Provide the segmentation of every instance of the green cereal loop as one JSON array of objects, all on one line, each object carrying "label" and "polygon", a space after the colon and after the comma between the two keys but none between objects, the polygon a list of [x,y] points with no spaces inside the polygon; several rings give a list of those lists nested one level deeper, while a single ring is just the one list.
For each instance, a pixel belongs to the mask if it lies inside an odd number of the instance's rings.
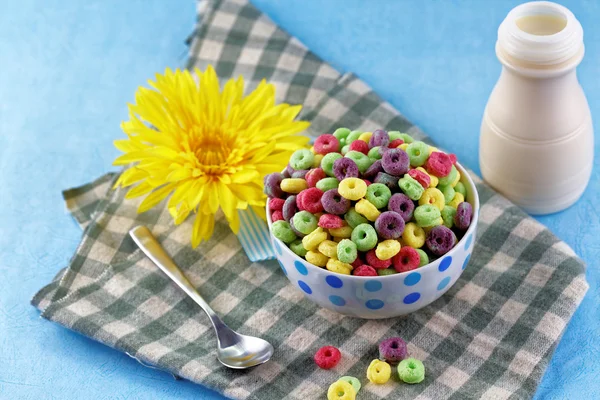
[{"label": "green cereal loop", "polygon": [[344,216],[345,221],[347,222],[349,226],[353,229],[357,226],[364,223],[368,223],[368,219],[366,218],[356,211],[354,207],[353,207],[349,209],[349,210]]},{"label": "green cereal loop", "polygon": [[[414,218],[416,222],[419,227],[428,227],[435,226],[438,222],[441,215],[439,208],[433,205],[429,204],[425,204],[419,206],[415,208],[414,213]],[[294,219],[294,226],[296,226],[296,222]]]},{"label": "green cereal loop", "polygon": [[467,194],[467,193],[465,185],[461,182],[459,181],[454,188],[455,192],[457,193],[461,193],[466,200]]},{"label": "green cereal loop", "polygon": [[376,160],[373,160],[363,153],[356,151],[350,151],[344,156],[354,161],[357,165],[360,173],[364,173],[373,163]]},{"label": "green cereal loop", "polygon": [[417,181],[411,177],[406,173],[403,178],[400,179],[398,183],[400,188],[402,192],[408,196],[412,200],[419,200],[423,193],[424,189],[422,185]]},{"label": "green cereal loop", "polygon": [[334,176],[333,167],[334,162],[338,159],[339,159],[343,157],[340,153],[336,153],[332,152],[333,153],[329,153],[324,156],[321,162],[321,167],[328,176]]},{"label": "green cereal loop", "polygon": [[297,238],[295,233],[292,230],[288,222],[282,220],[274,222],[271,226],[271,231],[274,236],[278,239],[287,244],[291,243]]},{"label": "green cereal loop", "polygon": [[344,155],[349,151],[350,145],[347,144],[343,146],[341,150],[341,154]]},{"label": "green cereal loop", "polygon": [[400,137],[398,137],[404,141],[404,142],[409,144],[414,142],[414,141],[413,137],[406,133],[400,133]]},{"label": "green cereal loop", "polygon": [[422,166],[427,160],[429,156],[429,146],[425,143],[421,141],[415,141],[407,146],[406,151],[409,157],[410,161],[410,165],[416,167]]},{"label": "green cereal loop", "polygon": [[293,169],[298,170],[304,170],[309,169],[312,167],[314,160],[314,154],[310,150],[306,149],[299,149],[294,152],[290,158],[289,164]]},{"label": "green cereal loop", "polygon": [[387,206],[392,194],[390,189],[386,185],[379,183],[374,183],[368,186],[367,191],[365,198],[377,208],[379,209],[383,208]]},{"label": "green cereal loop", "polygon": [[350,133],[346,138],[346,144],[350,144],[354,141],[358,139],[361,134],[364,133],[361,131],[355,130],[351,132]]},{"label": "green cereal loop", "polygon": [[368,153],[368,157],[374,160],[377,160],[382,158],[382,157],[379,152],[380,148],[380,146],[376,146],[376,147],[371,148]]},{"label": "green cereal loop", "polygon": [[338,243],[337,248],[337,256],[339,261],[350,264],[356,260],[357,256],[357,247],[355,243],[348,239],[343,239]]},{"label": "green cereal loop", "polygon": [[344,381],[351,384],[356,394],[358,393],[361,388],[361,384],[359,380],[357,378],[350,376],[343,376],[337,380],[342,381]]},{"label": "green cereal loop", "polygon": [[301,257],[305,257],[307,252],[307,251],[304,247],[301,239],[297,239],[289,245],[290,249],[297,255]]},{"label": "green cereal loop", "polygon": [[422,362],[414,358],[408,358],[403,360],[399,363],[397,368],[399,377],[403,382],[410,384],[414,384],[419,383],[423,381],[425,377],[425,368]]},{"label": "green cereal loop", "polygon": [[338,140],[340,144],[343,148],[347,143],[346,139],[351,132],[348,128],[344,128],[343,127],[336,129],[333,134]]},{"label": "green cereal loop", "polygon": [[441,191],[444,196],[445,204],[449,204],[453,199],[455,196],[455,189],[450,185],[438,185],[437,188]]},{"label": "green cereal loop", "polygon": [[377,269],[377,273],[379,276],[383,276],[395,274],[398,272],[395,269],[391,268],[388,268],[384,269]]},{"label": "green cereal loop", "polygon": [[303,210],[296,213],[293,217],[293,224],[297,231],[307,235],[314,231],[317,227],[318,221],[314,215],[307,211]]},{"label": "green cereal loop", "polygon": [[424,250],[420,249],[415,249],[419,255],[420,257],[419,267],[421,267],[429,263],[429,258],[427,254]]},{"label": "green cereal loop", "polygon": [[373,248],[377,245],[378,239],[377,234],[375,230],[369,223],[364,223],[359,225],[354,228],[351,235],[351,240],[356,244],[358,251],[367,251]]},{"label": "green cereal loop", "polygon": [[339,185],[339,181],[334,177],[328,177],[320,180],[316,183],[316,187],[322,191],[325,192],[331,189],[337,189]]},{"label": "green cereal loop", "polygon": [[402,139],[402,133],[398,131],[388,131],[388,134],[390,142],[397,139]]},{"label": "green cereal loop", "polygon": [[445,206],[441,211],[441,216],[443,220],[443,225],[449,228],[452,228],[454,224],[454,217],[456,213],[456,209],[450,206]]},{"label": "green cereal loop", "polygon": [[450,172],[447,176],[443,177],[440,177],[439,180],[438,186],[442,186],[449,185],[453,183],[457,176],[458,172],[454,165],[453,165]]}]

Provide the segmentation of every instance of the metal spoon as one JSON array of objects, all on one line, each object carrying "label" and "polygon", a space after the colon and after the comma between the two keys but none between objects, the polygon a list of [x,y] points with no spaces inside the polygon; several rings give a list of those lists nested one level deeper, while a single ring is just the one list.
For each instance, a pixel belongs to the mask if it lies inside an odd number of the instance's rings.
[{"label": "metal spoon", "polygon": [[218,316],[208,304],[198,293],[193,286],[165,251],[146,226],[137,226],[128,232],[139,247],[161,270],[193,299],[206,313],[210,319],[215,330],[218,342],[217,357],[222,364],[232,369],[244,369],[267,362],[272,356],[274,349],[270,343],[262,339],[237,333],[228,327]]}]

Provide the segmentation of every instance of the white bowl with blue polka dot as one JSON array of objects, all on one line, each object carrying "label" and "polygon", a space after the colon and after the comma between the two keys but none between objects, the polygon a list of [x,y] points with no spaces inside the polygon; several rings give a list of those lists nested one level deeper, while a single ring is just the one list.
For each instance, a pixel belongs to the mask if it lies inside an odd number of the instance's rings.
[{"label": "white bowl with blue polka dot", "polygon": [[[415,270],[386,276],[366,277],[338,274],[316,266],[296,255],[282,242],[271,234],[271,239],[277,259],[283,272],[293,285],[309,299],[323,307],[345,315],[368,319],[378,319],[402,316],[421,309],[439,298],[457,281],[468,264],[474,246],[479,210],[479,200],[475,185],[464,168],[457,163],[456,166],[461,175],[461,179],[467,191],[467,200],[473,207],[474,214],[472,222],[466,233],[450,252],[430,263]],[[269,228],[272,222],[267,211]]]}]

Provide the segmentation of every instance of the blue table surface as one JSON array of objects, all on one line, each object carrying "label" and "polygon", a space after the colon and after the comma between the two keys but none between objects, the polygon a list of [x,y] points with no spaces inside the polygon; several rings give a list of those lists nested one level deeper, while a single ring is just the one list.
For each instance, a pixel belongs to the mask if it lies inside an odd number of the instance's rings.
[{"label": "blue table surface", "polygon": [[[119,123],[127,117],[126,102],[132,102],[135,90],[157,71],[184,65],[186,50],[184,41],[196,21],[194,0],[167,2],[158,0],[0,1],[0,249],[0,399],[63,399],[194,398],[219,399],[223,397],[194,383],[175,381],[169,374],[145,368],[127,356],[42,319],[29,303],[30,297],[70,260],[82,233],[65,212],[60,190],[83,184],[112,169],[110,163],[117,154],[111,141],[122,136]],[[520,2],[512,0],[426,1],[418,0],[365,2],[361,0],[296,0],[292,1],[254,0],[256,6],[339,70],[355,72],[385,98],[444,147],[453,150],[466,165],[478,171],[478,135],[483,108],[501,69],[494,53],[496,29],[508,11]],[[562,213],[537,218],[569,244],[588,264],[589,292],[569,325],[538,390],[537,398],[597,397],[600,389],[600,320],[599,277],[596,260],[600,257],[600,213],[593,199],[600,197],[599,148],[597,143],[593,178],[580,202]],[[578,16],[584,28],[587,54],[578,71],[596,121],[600,121],[600,3],[591,1],[563,1]]]}]

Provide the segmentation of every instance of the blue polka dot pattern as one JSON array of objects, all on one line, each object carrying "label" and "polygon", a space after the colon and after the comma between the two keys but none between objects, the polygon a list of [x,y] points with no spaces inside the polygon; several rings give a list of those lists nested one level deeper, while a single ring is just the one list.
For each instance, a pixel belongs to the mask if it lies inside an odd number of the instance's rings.
[{"label": "blue polka dot pattern", "polygon": [[466,267],[470,259],[470,255],[469,253],[464,261],[462,268],[464,270]]},{"label": "blue polka dot pattern", "polygon": [[331,275],[330,275],[326,277],[326,283],[333,288],[341,288],[343,285],[343,283],[341,279],[335,276]]},{"label": "blue polka dot pattern", "polygon": [[371,280],[371,281],[366,282],[364,286],[366,290],[370,292],[374,292],[378,291],[382,289],[382,285],[381,282],[375,280]]},{"label": "blue polka dot pattern", "polygon": [[343,306],[347,303],[346,302],[342,297],[334,295],[328,296],[331,303],[337,306]]},{"label": "blue polka dot pattern", "polygon": [[308,275],[308,271],[306,266],[302,263],[299,261],[295,261],[295,263],[294,263],[297,270],[301,275]]},{"label": "blue polka dot pattern", "polygon": [[299,280],[298,282],[298,286],[305,292],[308,294],[312,294],[312,290],[308,284],[307,284],[303,281]]},{"label": "blue polka dot pattern", "polygon": [[420,299],[421,296],[420,293],[416,292],[406,295],[403,301],[406,304],[412,304],[416,302]]},{"label": "blue polka dot pattern", "polygon": [[473,237],[473,235],[471,234],[466,238],[465,242],[464,249],[467,250],[471,244]]},{"label": "blue polka dot pattern", "polygon": [[375,310],[381,309],[384,305],[384,302],[380,300],[376,299],[370,299],[372,300],[368,300],[365,304],[366,307],[370,309]]},{"label": "blue polka dot pattern", "polygon": [[277,260],[284,274],[287,276],[287,271],[281,262],[282,261]]},{"label": "blue polka dot pattern", "polygon": [[452,257],[450,256],[446,256],[440,263],[438,268],[440,272],[442,272],[448,269],[452,262]]},{"label": "blue polka dot pattern", "polygon": [[273,241],[273,245],[276,251],[279,255],[282,255],[282,249],[280,245],[275,241]]},{"label": "blue polka dot pattern", "polygon": [[417,284],[421,279],[421,274],[417,272],[414,272],[410,274],[404,279],[404,284],[407,286],[412,286]]},{"label": "blue polka dot pattern", "polygon": [[445,288],[449,283],[452,277],[448,276],[441,280],[437,287],[437,290],[441,290]]}]

